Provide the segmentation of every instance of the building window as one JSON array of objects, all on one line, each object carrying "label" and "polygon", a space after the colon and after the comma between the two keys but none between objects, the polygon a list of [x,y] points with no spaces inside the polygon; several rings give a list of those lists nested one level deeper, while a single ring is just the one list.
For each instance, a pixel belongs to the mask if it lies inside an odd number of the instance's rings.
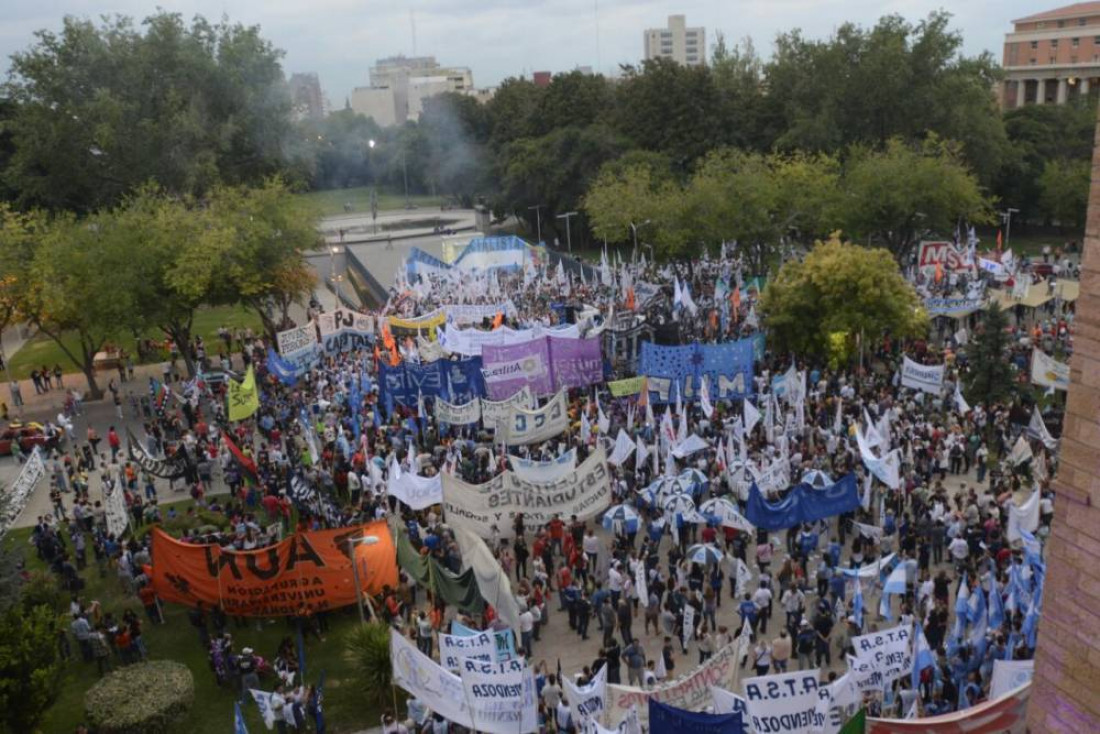
[{"label": "building window", "polygon": [[1057,27],[1060,28],[1064,28],[1065,26],[1065,21],[1060,19],[1057,23]]},{"label": "building window", "polygon": [[1048,59],[1048,64],[1052,64],[1052,65],[1056,63],[1056,57],[1054,56],[1049,56]]},{"label": "building window", "polygon": [[1030,48],[1035,51],[1038,47],[1038,41],[1034,40],[1030,42]]},{"label": "building window", "polygon": [[1070,58],[1070,64],[1074,64],[1078,63],[1078,56],[1073,54]]},{"label": "building window", "polygon": [[1078,19],[1078,26],[1085,26],[1087,22],[1086,18],[1083,17]]},{"label": "building window", "polygon": [[1044,29],[1046,27],[1046,23],[1044,22],[1037,22],[1034,27],[1038,30]]},{"label": "building window", "polygon": [[1051,39],[1050,42],[1050,46],[1053,50],[1054,49],[1058,48],[1059,44],[1059,40],[1057,39]]},{"label": "building window", "polygon": [[1078,48],[1080,43],[1080,39],[1075,37],[1071,39],[1071,46],[1074,48]]},{"label": "building window", "polygon": [[1031,65],[1035,65],[1037,64],[1037,60],[1036,58],[1032,58],[1029,60],[1029,64]]}]

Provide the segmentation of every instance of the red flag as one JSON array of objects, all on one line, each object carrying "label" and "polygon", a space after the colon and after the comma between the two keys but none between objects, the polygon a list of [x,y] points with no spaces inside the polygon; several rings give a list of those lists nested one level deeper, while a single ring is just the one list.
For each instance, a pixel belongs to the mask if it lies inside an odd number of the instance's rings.
[{"label": "red flag", "polygon": [[997,251],[1000,252],[1003,246],[1002,239],[1002,230],[998,229],[996,241],[997,245]]},{"label": "red flag", "polygon": [[251,480],[258,483],[258,474],[256,465],[250,458],[244,455],[233,441],[228,433],[223,430],[223,439],[234,458],[242,469],[248,476]]}]

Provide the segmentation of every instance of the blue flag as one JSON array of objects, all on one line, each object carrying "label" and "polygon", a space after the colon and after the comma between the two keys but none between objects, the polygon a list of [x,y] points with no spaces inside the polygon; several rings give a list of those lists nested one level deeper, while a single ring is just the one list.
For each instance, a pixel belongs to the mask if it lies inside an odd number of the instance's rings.
[{"label": "blue flag", "polygon": [[234,701],[234,734],[248,734],[247,727],[241,710],[239,701]]}]

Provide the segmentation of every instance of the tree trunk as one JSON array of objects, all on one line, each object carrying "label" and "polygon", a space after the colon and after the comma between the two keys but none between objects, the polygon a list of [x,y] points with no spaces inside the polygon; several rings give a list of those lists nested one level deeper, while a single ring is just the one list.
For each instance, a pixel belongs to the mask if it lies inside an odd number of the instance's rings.
[{"label": "tree trunk", "polygon": [[194,360],[192,356],[190,347],[191,327],[190,321],[186,324],[173,323],[161,328],[176,344],[185,363],[189,378],[194,378],[197,374]]},{"label": "tree trunk", "polygon": [[98,385],[96,381],[94,364],[92,359],[87,359],[83,365],[81,365],[81,369],[86,379],[88,390],[87,400],[98,400],[102,399],[104,394],[102,389]]}]

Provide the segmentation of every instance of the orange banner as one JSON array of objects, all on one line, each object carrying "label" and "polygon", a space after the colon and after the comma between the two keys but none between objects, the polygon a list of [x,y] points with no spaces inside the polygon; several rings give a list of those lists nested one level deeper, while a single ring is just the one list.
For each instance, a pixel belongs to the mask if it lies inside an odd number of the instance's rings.
[{"label": "orange banner", "polygon": [[[198,545],[182,543],[156,527],[153,532],[153,586],[161,600],[192,606],[200,602],[212,606],[220,604],[227,614],[245,616],[278,616],[328,610],[356,603],[356,587],[351,559],[353,553],[359,564],[361,590],[373,594],[380,592],[385,584],[395,588],[398,580],[395,547],[385,520],[358,526],[293,534],[274,546],[255,551],[233,551],[214,545]],[[360,539],[376,536],[379,542],[369,545]]]}]

